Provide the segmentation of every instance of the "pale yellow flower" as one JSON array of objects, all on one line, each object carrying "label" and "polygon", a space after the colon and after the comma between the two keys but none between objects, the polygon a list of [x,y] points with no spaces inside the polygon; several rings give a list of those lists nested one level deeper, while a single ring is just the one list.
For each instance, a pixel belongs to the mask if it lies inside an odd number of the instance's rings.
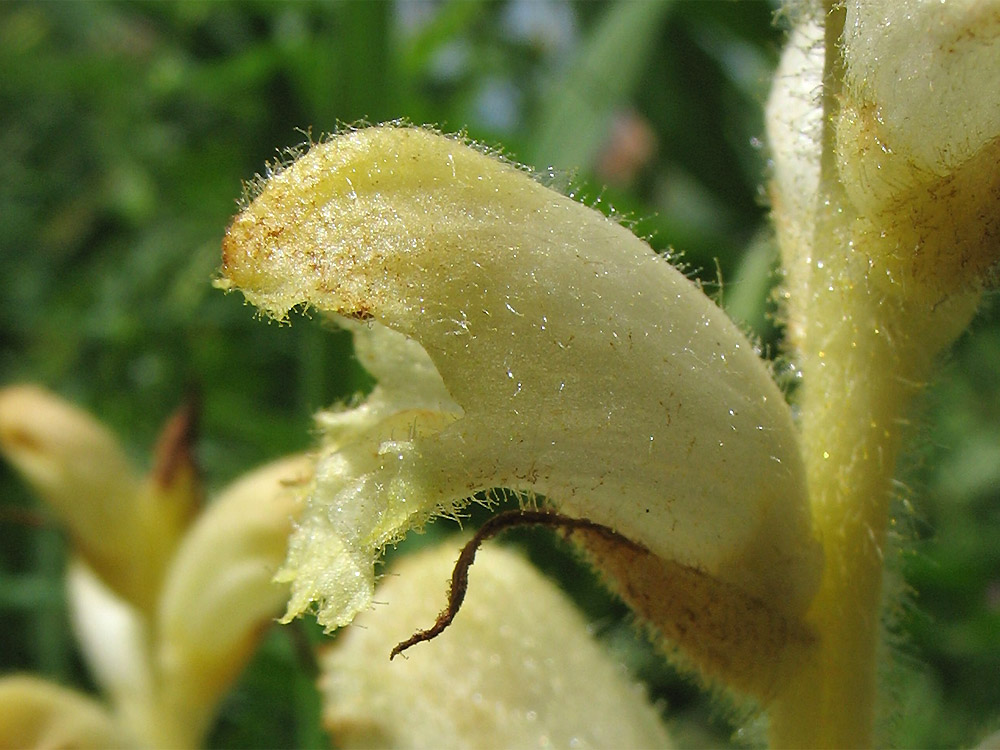
[{"label": "pale yellow flower", "polygon": [[375,593],[378,605],[360,615],[323,656],[324,723],[340,747],[453,748],[665,748],[671,745],[657,712],[640,687],[591,635],[585,620],[558,587],[517,554],[497,547],[484,548],[476,559],[467,601],[447,634],[431,644],[423,644],[390,662],[386,655],[400,641],[433,620],[442,604],[441,583],[449,577],[456,556],[453,542],[403,558],[383,579]]},{"label": "pale yellow flower", "polygon": [[788,653],[810,639],[798,620],[812,599],[823,558],[811,531],[799,445],[789,409],[753,346],[702,291],[628,230],[536,181],[519,168],[430,130],[390,125],[346,132],[318,145],[268,182],[226,231],[221,286],[241,289],[248,299],[281,319],[294,305],[309,305],[359,321],[352,324],[360,360],[380,381],[370,398],[357,408],[320,415],[318,423],[325,435],[305,513],[280,578],[292,583],[291,617],[316,602],[321,624],[343,627],[372,602],[375,558],[383,547],[434,515],[455,513],[474,493],[499,487],[540,496],[561,514],[612,528],[629,544],[590,539],[584,544],[637,611],[681,645],[704,672],[766,697]]},{"label": "pale yellow flower", "polygon": [[[94,678],[107,696],[110,708],[100,712],[80,695],[31,679],[12,677],[0,679],[10,720],[0,721],[0,746],[45,745],[50,737],[59,736],[64,744],[85,747],[109,746],[101,737],[124,737],[143,746],[173,748],[197,746],[208,728],[218,702],[247,659],[264,628],[287,600],[287,589],[271,581],[286,551],[286,540],[299,509],[299,492],[292,486],[309,468],[302,456],[283,459],[242,477],[194,516],[201,492],[189,451],[187,417],[169,423],[159,448],[157,464],[148,479],[139,481],[113,436],[90,416],[38,387],[20,386],[0,390],[0,449],[45,499],[69,533],[75,555],[66,576],[72,625]],[[37,716],[37,734],[23,734]]]}]

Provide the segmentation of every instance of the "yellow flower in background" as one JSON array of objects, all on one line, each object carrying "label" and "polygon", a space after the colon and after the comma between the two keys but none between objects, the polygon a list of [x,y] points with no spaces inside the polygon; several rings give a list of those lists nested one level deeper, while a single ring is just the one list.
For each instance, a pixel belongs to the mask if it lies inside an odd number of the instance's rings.
[{"label": "yellow flower in background", "polygon": [[320,686],[324,696],[324,724],[339,747],[451,748],[548,747],[600,748],[666,748],[672,746],[655,707],[650,704],[641,686],[631,681],[621,666],[597,642],[580,612],[561,590],[518,554],[495,546],[482,550],[472,571],[468,597],[452,628],[430,648],[407,651],[407,658],[390,661],[385,657],[396,644],[433,619],[441,605],[441,582],[449,577],[454,563],[454,541],[403,558],[389,570],[374,594],[379,604],[358,616],[355,627],[348,628],[323,655]]},{"label": "yellow flower in background", "polygon": [[199,513],[201,489],[190,454],[191,413],[185,409],[166,427],[150,477],[138,480],[114,437],[89,415],[34,385],[0,389],[0,449],[44,498],[68,532],[75,556],[66,575],[72,625],[92,674],[109,701],[106,709],[75,693],[29,677],[0,677],[4,721],[0,721],[0,746],[109,746],[111,739],[151,747],[176,748],[198,746],[209,726],[220,698],[246,662],[261,633],[287,600],[287,590],[271,580],[285,554],[287,537],[300,507],[294,483],[301,480],[309,464],[301,457],[286,458],[252,472],[225,489]]}]

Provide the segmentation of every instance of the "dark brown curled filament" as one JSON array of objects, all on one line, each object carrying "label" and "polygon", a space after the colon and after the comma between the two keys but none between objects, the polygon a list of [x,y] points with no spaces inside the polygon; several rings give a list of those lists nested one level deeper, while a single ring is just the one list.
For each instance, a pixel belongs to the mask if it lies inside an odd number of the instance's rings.
[{"label": "dark brown curled filament", "polygon": [[512,527],[531,525],[540,525],[570,530],[585,530],[597,533],[629,546],[635,545],[608,527],[588,520],[563,516],[553,512],[517,510],[501,513],[486,522],[463,548],[453,570],[447,605],[440,613],[432,626],[427,629],[418,631],[394,647],[390,653],[390,660],[415,644],[433,639],[440,634],[451,624],[461,607],[467,592],[469,572],[479,548],[483,542]]}]

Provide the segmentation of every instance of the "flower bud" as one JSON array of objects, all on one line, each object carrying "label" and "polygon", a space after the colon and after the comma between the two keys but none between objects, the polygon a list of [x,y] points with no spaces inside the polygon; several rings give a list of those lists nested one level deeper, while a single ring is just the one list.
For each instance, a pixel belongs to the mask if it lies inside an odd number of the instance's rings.
[{"label": "flower bud", "polygon": [[129,747],[133,744],[115,725],[108,713],[96,702],[78,693],[34,677],[16,675],[0,678],[0,748],[103,748],[107,749]]},{"label": "flower bud", "polygon": [[596,643],[583,618],[561,591],[518,555],[493,545],[482,550],[471,572],[472,582],[463,610],[445,636],[407,652],[407,659],[387,660],[392,645],[432,619],[441,605],[441,582],[449,577],[455,554],[453,545],[443,545],[403,559],[377,588],[378,607],[357,617],[358,626],[345,632],[323,657],[320,687],[324,695],[324,722],[339,747],[453,748],[496,747],[662,748],[671,746],[664,727],[640,686],[629,681],[620,665]]}]

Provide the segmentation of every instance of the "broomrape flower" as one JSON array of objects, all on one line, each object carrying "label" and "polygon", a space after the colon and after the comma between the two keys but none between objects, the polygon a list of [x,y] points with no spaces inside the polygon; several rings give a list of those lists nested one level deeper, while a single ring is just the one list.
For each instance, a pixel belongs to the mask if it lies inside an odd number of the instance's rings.
[{"label": "broomrape flower", "polygon": [[[287,618],[315,605],[320,622],[331,628],[348,624],[373,601],[376,557],[382,548],[435,515],[457,513],[473,494],[504,487],[555,513],[525,515],[567,528],[633,608],[664,637],[684,647],[692,665],[707,677],[766,699],[813,637],[801,619],[819,581],[822,554],[812,534],[796,433],[788,407],[750,343],[696,286],[621,226],[538,183],[521,170],[459,141],[422,129],[386,126],[349,132],[328,140],[269,181],[226,233],[222,286],[238,286],[250,300],[281,319],[298,303],[337,313],[354,333],[358,357],[379,384],[360,407],[320,414],[322,438],[304,512],[279,577],[293,586]],[[499,648],[500,618],[492,635],[480,630],[483,649]],[[378,730],[400,741],[385,710]],[[328,679],[336,684],[340,668],[334,665]]]},{"label": "broomrape flower", "polygon": [[[363,405],[320,414],[321,443],[302,519],[279,577],[293,587],[287,618],[313,607],[326,627],[342,627],[370,606],[379,550],[435,515],[455,515],[473,494],[500,488],[519,493],[526,518],[564,527],[634,610],[706,678],[756,698],[769,710],[771,742],[778,746],[865,746],[873,743],[882,559],[901,415],[932,371],[933,359],[968,325],[997,258],[999,106],[989,92],[1000,84],[998,4],[882,1],[790,6],[795,24],[766,113],[775,162],[771,191],[786,281],[783,291],[789,350],[803,374],[796,421],[751,344],[697,288],[626,229],[538,183],[523,170],[452,137],[396,124],[339,133],[260,185],[226,232],[220,287],[242,290],[249,301],[281,320],[297,305],[332,313],[353,330],[360,359],[380,383]],[[447,625],[464,590],[465,552],[452,585],[452,603],[432,628],[395,648],[449,648],[421,642]],[[347,655],[331,660],[330,685],[345,678]]]},{"label": "broomrape flower", "polygon": [[[614,539],[578,530],[634,605],[677,638],[694,621],[708,626],[689,637],[703,669],[767,693],[786,650],[809,638],[796,625],[817,584],[821,556],[811,533],[798,448],[788,407],[749,342],[696,286],[621,226],[536,182],[522,171],[460,142],[426,130],[389,126],[349,132],[320,145],[268,183],[226,232],[222,279],[278,318],[298,303],[366,321],[353,325],[362,363],[380,380],[370,400],[355,410],[320,415],[326,434],[302,522],[291,539],[289,559],[279,577],[292,583],[291,617],[315,601],[321,624],[342,627],[371,603],[375,558],[382,547],[435,514],[454,513],[475,493],[497,487],[540,495],[561,514],[615,531]],[[659,620],[665,605],[687,621]],[[757,648],[775,658],[763,664]]]},{"label": "broomrape flower", "polygon": [[[277,580],[290,585],[286,620],[311,609],[332,630],[364,617],[325,657],[326,722],[344,743],[485,745],[555,740],[607,745],[609,715],[624,721],[613,740],[656,745],[668,740],[641,697],[612,671],[559,597],[517,558],[487,550],[468,578],[474,550],[489,533],[521,522],[544,523],[568,534],[659,640],[708,682],[750,696],[766,708],[774,746],[842,747],[874,744],[882,571],[891,482],[901,441],[899,423],[940,353],[968,325],[998,260],[1000,105],[989,93],[1000,85],[1000,7],[996,2],[859,1],[789,6],[794,25],[767,107],[774,164],[770,189],[782,258],[788,350],[802,373],[795,417],[751,344],[697,287],[626,229],[537,182],[523,170],[456,138],[397,124],[347,131],[328,139],[258,186],[226,232],[220,287],[241,290],[252,303],[281,320],[297,305],[327,311],[353,332],[358,357],[379,383],[362,404],[319,414],[320,443],[301,480],[302,509]],[[196,742],[222,686],[275,591],[253,564],[237,589],[203,584],[250,548],[216,541],[240,523],[199,521],[186,533],[191,484],[173,505],[140,480],[87,472],[81,445],[108,466],[125,467],[112,442],[76,417],[51,445],[70,447],[57,461],[42,461],[53,435],[26,433],[4,446],[65,518],[82,561],[69,575],[82,640],[117,710],[114,721],[89,702],[26,678],[0,685],[23,716],[56,717],[56,730],[105,739],[120,731],[184,745]],[[461,551],[447,607],[427,631],[453,548],[406,562],[376,590],[375,564],[382,549],[437,515],[456,516],[473,495],[517,495],[521,511],[496,517]],[[110,628],[123,635],[113,657],[92,634]],[[152,543],[150,559],[124,575],[120,565],[143,546]],[[523,622],[511,600],[515,593],[543,611]],[[601,703],[575,674],[603,674]],[[85,486],[85,512],[66,502],[66,487]],[[272,497],[287,465],[257,478]],[[248,612],[217,632],[207,627],[243,608]],[[180,715],[193,716],[194,732],[176,735]],[[264,558],[277,564],[285,545],[269,544]],[[100,518],[123,524],[102,540]],[[163,523],[164,539],[152,539],[148,518]],[[282,514],[283,524],[299,509],[293,497]],[[409,661],[384,657],[412,647]]]},{"label": "broomrape flower", "polygon": [[108,701],[107,705],[36,678],[16,675],[0,678],[0,747],[193,747],[199,744],[212,719],[219,699],[241,670],[263,630],[287,597],[287,590],[270,580],[284,555],[293,517],[299,510],[298,495],[289,488],[308,466],[302,457],[284,458],[238,479],[201,511],[201,486],[191,455],[192,413],[183,409],[165,428],[150,475],[139,479],[113,436],[92,417],[34,385],[0,389],[0,450],[37,490],[66,528],[75,554],[66,576],[71,620],[87,663]]}]

